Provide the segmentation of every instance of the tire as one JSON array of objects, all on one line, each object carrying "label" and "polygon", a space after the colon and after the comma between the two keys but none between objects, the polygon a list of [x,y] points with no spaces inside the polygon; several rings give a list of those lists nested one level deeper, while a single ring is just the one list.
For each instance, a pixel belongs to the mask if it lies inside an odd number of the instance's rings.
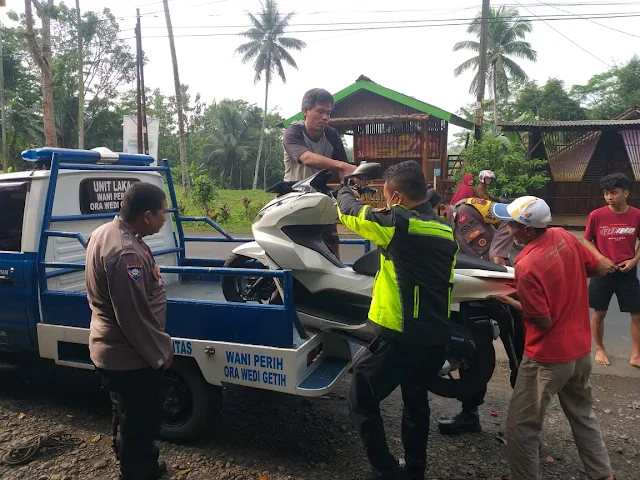
[{"label": "tire", "polygon": [[164,387],[165,398],[163,408],[163,416],[160,434],[161,439],[177,443],[186,443],[205,438],[213,431],[213,425],[219,416],[222,405],[222,388],[207,383],[194,360],[176,357],[174,363],[169,370],[165,372]]},{"label": "tire", "polygon": [[[221,286],[223,294],[226,300],[232,302],[246,303],[248,301],[256,301],[260,303],[278,303],[273,300],[279,299],[279,294],[271,295],[270,299],[268,293],[277,290],[273,279],[268,279],[260,293],[263,294],[259,297],[248,298],[241,290],[243,281],[253,281],[252,277],[221,275]],[[232,254],[226,261],[223,266],[225,268],[251,268],[266,269],[266,267],[250,257],[236,254]],[[252,264],[257,263],[259,264],[247,266],[248,263]]]},{"label": "tire", "polygon": [[465,375],[464,379],[458,378],[451,378],[439,376],[431,384],[429,390],[433,393],[441,397],[462,399],[471,395],[479,391],[488,383],[492,376],[495,368],[496,359],[493,343],[487,342],[477,343],[477,353],[476,360],[470,367],[465,369]]}]

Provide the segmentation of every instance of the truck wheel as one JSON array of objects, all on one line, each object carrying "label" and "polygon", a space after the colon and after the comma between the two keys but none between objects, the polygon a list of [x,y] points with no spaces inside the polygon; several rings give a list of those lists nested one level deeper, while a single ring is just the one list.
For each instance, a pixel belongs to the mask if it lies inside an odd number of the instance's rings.
[{"label": "truck wheel", "polygon": [[206,382],[195,362],[189,359],[176,357],[174,363],[169,370],[165,372],[164,385],[164,394],[163,417],[160,434],[160,439],[179,443],[188,442],[204,438],[213,430],[212,426],[220,413],[222,402],[222,388]]},{"label": "truck wheel", "polygon": [[440,376],[431,383],[429,389],[431,392],[441,397],[462,399],[479,391],[488,383],[492,376],[495,368],[495,351],[493,343],[487,342],[477,344],[478,349],[475,362],[465,369],[464,374],[464,378],[452,378]]},{"label": "truck wheel", "polygon": [[[276,286],[272,278],[265,277],[235,276],[221,275],[221,286],[224,297],[227,301],[244,303],[248,302],[269,303],[278,303],[279,295],[277,291]],[[242,255],[232,254],[226,261],[223,268],[240,268],[265,269],[266,267],[256,260]]]}]

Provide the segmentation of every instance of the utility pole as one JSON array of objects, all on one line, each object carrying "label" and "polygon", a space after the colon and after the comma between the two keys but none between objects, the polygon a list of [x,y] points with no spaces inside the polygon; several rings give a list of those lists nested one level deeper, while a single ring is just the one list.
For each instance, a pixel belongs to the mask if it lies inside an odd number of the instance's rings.
[{"label": "utility pole", "polygon": [[143,131],[142,112],[141,87],[140,66],[142,62],[141,55],[141,50],[140,46],[141,42],[140,23],[140,18],[139,9],[137,9],[137,22],[135,30],[136,38],[136,68],[137,90],[137,96],[136,100],[137,108],[137,152],[142,155],[143,151]]},{"label": "utility pole", "polygon": [[0,115],[1,127],[2,149],[2,161],[3,171],[6,173],[9,167],[9,159],[7,151],[6,132],[5,102],[4,76],[3,55],[3,44],[2,31],[3,27],[0,23]]},{"label": "utility pole", "polygon": [[487,58],[487,48],[490,6],[490,0],[483,0],[482,6],[481,21],[480,50],[479,54],[480,56],[478,74],[478,89],[477,91],[475,139],[477,141],[482,141],[483,134],[482,130],[483,126],[485,85],[487,68],[486,56]]},{"label": "utility pole", "polygon": [[141,115],[141,124],[139,119],[139,132],[141,128],[143,138],[143,149],[142,153],[149,155],[148,136],[148,130],[146,108],[146,96],[144,80],[144,62],[143,51],[141,41],[141,33],[140,12],[137,8],[137,27],[136,31],[137,35],[137,47],[138,69],[138,80],[140,92],[140,105],[141,103],[139,118]]},{"label": "utility pole", "polygon": [[81,21],[80,0],[76,0],[77,32],[78,40],[77,44],[78,52],[78,101],[79,105],[78,110],[78,149],[84,149],[84,83],[83,64],[84,60],[83,51],[83,40],[81,30]]}]

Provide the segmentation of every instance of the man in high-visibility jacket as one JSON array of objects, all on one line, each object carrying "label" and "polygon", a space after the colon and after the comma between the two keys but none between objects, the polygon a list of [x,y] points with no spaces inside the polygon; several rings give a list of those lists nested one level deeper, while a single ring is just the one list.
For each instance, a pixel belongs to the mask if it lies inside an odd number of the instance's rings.
[{"label": "man in high-visibility jacket", "polygon": [[[378,336],[353,368],[353,378],[349,395],[349,404],[352,420],[359,433],[378,479],[423,479],[426,469],[426,454],[429,426],[428,388],[430,380],[436,377],[445,359],[445,348],[450,338],[449,323],[452,280],[457,248],[451,227],[437,217],[427,199],[427,189],[421,167],[415,161],[406,161],[388,168],[385,174],[384,196],[387,202],[387,209],[375,210],[359,201],[349,187],[342,188],[337,195],[340,220],[345,226],[379,246],[381,254],[380,263],[374,286],[369,319]],[[400,384],[404,405],[402,420],[402,434],[406,464],[403,471],[388,449],[379,405]]]}]

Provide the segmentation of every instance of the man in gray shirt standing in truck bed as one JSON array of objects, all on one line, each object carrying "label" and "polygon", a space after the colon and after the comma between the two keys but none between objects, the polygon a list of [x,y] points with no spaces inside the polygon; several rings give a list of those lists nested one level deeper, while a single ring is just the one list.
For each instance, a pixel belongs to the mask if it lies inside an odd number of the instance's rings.
[{"label": "man in gray shirt standing in truck bed", "polygon": [[[306,92],[302,101],[302,112],[304,116],[304,122],[295,122],[286,129],[283,136],[284,156],[284,181],[301,181],[324,169],[328,169],[337,174],[340,179],[355,170],[356,166],[349,163],[342,140],[338,131],[328,125],[334,103],[334,97],[326,90],[315,88]],[[334,253],[339,257],[339,240],[336,225],[330,225],[323,229],[323,239]]]},{"label": "man in gray shirt standing in truck bed", "polygon": [[120,463],[120,480],[155,480],[161,478],[167,467],[158,463],[159,451],[153,442],[160,431],[163,399],[163,371],[169,368],[173,361],[172,339],[164,332],[166,321],[166,295],[164,285],[150,249],[141,238],[159,232],[165,222],[167,210],[166,196],[163,190],[149,183],[135,182],[124,194],[119,217],[95,230],[92,234],[87,247],[86,264],[87,295],[92,312],[89,345],[91,359],[101,374],[103,387],[110,391],[113,412],[112,427],[114,452]]}]

